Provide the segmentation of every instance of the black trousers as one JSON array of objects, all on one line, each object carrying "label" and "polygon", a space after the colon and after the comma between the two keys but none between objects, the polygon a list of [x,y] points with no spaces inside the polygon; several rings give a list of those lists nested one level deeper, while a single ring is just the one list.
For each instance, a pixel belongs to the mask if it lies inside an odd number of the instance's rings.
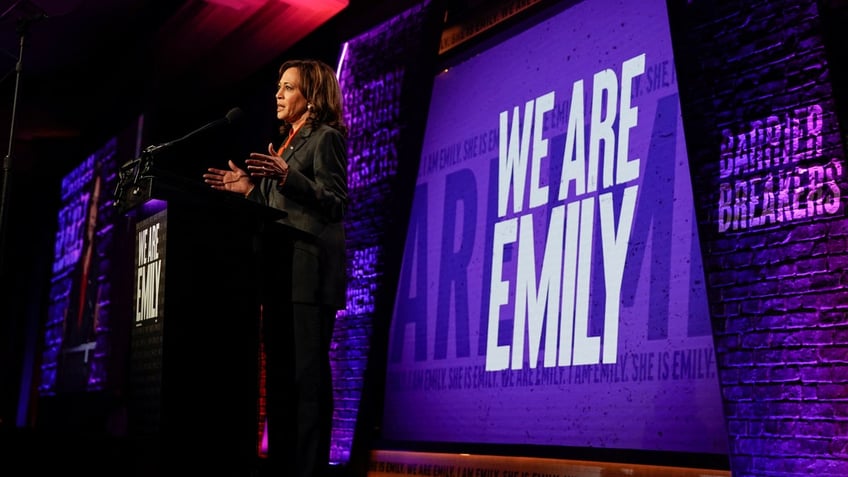
[{"label": "black trousers", "polygon": [[268,467],[274,475],[302,477],[320,477],[327,473],[330,451],[333,409],[332,379],[329,352],[336,312],[334,308],[318,305],[297,303],[278,307],[270,307],[263,316],[263,334],[265,341],[266,368],[266,411],[268,426]]}]

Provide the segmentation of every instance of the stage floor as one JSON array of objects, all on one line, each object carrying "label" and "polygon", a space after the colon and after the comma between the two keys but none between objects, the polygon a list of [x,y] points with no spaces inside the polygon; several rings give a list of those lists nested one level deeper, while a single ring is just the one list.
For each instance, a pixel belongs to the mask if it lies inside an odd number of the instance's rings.
[{"label": "stage floor", "polygon": [[610,477],[615,476],[638,477],[728,477],[732,474],[729,471],[653,465],[597,462],[528,457],[515,457],[461,454],[448,454],[379,450],[374,450],[369,465],[368,477],[403,477],[416,476],[443,477]]},{"label": "stage floor", "polygon": [[[173,470],[208,469],[215,464],[216,457],[201,452],[187,454],[184,462],[161,462],[157,459],[148,460],[138,454],[134,443],[122,438],[33,432],[29,430],[11,429],[0,426],[0,475],[57,475],[77,472],[90,477],[160,477],[170,475],[212,475],[207,472],[174,474]],[[455,453],[415,452],[391,450],[371,450],[366,477],[404,477],[417,476],[440,477],[698,477],[731,477],[731,472],[724,470],[692,468],[688,467],[602,462],[532,457],[501,456]],[[232,473],[220,473],[221,477],[262,475],[260,461],[252,465]],[[355,477],[353,470],[342,467],[330,470],[333,477]]]}]

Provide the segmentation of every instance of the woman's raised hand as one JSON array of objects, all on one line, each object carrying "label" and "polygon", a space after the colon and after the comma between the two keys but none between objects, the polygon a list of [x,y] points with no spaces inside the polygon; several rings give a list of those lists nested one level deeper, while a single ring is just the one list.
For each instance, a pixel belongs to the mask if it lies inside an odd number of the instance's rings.
[{"label": "woman's raised hand", "polygon": [[263,177],[276,178],[282,184],[285,180],[288,174],[288,164],[274,152],[273,144],[269,144],[268,150],[268,154],[251,153],[246,161],[248,171],[252,177]]},{"label": "woman's raised hand", "polygon": [[225,169],[208,168],[207,173],[203,174],[204,182],[210,185],[213,189],[246,194],[252,189],[253,184],[249,176],[246,171],[240,168],[231,160],[228,161],[229,170]]}]

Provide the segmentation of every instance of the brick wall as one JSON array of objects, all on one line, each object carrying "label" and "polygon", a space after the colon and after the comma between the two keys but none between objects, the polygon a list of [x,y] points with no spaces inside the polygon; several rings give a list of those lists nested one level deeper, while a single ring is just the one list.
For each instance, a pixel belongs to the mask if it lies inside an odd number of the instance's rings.
[{"label": "brick wall", "polygon": [[352,467],[365,465],[360,459],[367,460],[368,443],[379,418],[385,339],[391,307],[380,307],[381,302],[392,303],[398,267],[395,248],[406,230],[406,222],[397,222],[407,215],[413,188],[406,183],[417,169],[423,125],[417,123],[425,117],[437,48],[437,31],[432,27],[430,1],[425,1],[350,40],[347,45],[339,78],[343,90],[346,119],[352,133],[348,140],[350,205],[346,215],[348,254],[348,303],[337,319],[331,353],[334,374],[335,410],[331,462],[346,463],[351,459],[354,436],[359,440],[360,456],[353,456]]},{"label": "brick wall", "polygon": [[734,475],[848,475],[848,288],[846,282],[848,223],[845,218],[845,156],[819,9],[815,1],[693,2],[669,2],[687,141],[729,441],[731,469]]}]

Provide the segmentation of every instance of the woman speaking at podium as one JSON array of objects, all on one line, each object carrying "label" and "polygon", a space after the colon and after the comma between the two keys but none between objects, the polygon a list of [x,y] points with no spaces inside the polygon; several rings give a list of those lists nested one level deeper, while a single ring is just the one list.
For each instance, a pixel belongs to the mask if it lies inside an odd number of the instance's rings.
[{"label": "woman speaking at podium", "polygon": [[[280,284],[291,287],[291,310],[277,310],[266,302],[262,318],[265,349],[268,429],[268,453],[270,468],[279,475],[310,477],[324,474],[328,462],[332,421],[332,386],[329,351],[336,311],[345,306],[346,277],[345,240],[343,218],[347,200],[347,129],[343,121],[342,96],[335,72],[325,63],[315,60],[292,60],[281,64],[276,95],[276,114],[281,123],[282,145],[269,144],[267,153],[251,153],[245,161],[246,170],[228,160],[228,169],[210,168],[202,177],[214,189],[243,194],[249,199],[287,212],[281,221],[315,239],[294,240],[291,270],[270,270],[266,276],[278,276]],[[266,290],[275,283],[264,283]]]}]

